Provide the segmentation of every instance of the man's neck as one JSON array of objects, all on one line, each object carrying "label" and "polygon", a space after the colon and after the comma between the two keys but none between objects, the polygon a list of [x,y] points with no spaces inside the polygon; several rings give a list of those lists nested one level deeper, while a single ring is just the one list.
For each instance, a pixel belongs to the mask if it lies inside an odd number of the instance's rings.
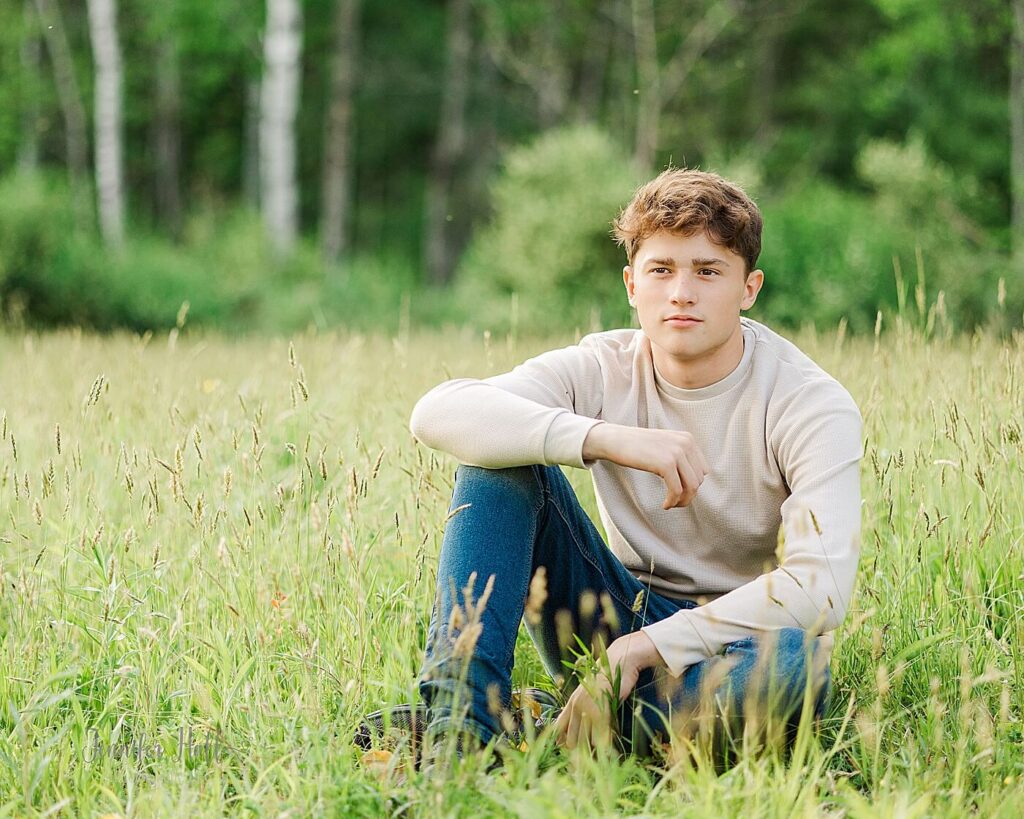
[{"label": "man's neck", "polygon": [[658,374],[666,381],[674,386],[685,389],[696,389],[714,384],[727,376],[736,369],[743,357],[745,343],[741,326],[738,322],[734,331],[722,345],[694,360],[682,360],[669,354],[663,349],[652,344],[652,355]]}]

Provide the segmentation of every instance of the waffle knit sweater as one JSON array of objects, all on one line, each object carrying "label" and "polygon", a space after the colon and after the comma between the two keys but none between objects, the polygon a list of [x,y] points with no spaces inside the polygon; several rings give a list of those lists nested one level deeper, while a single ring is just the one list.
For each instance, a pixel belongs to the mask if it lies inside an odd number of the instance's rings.
[{"label": "waffle knit sweater", "polygon": [[[673,675],[721,651],[726,644],[763,632],[796,626],[817,635],[823,649],[831,650],[831,633],[843,620],[854,586],[860,541],[859,462],[863,453],[861,414],[849,393],[793,344],[759,322],[741,316],[744,349],[740,364],[723,379],[701,388],[683,389],[665,381],[654,366],[649,338],[638,328],[588,334],[577,344],[539,354],[506,373],[482,379],[460,378],[447,381],[427,392],[413,408],[409,429],[419,441],[467,464],[493,469],[534,464],[573,466],[590,470],[609,548],[635,577],[665,596],[695,600],[700,605],[644,627]],[[592,426],[605,422],[637,427],[691,432],[710,468],[693,501],[686,507],[662,509],[667,490],[660,476],[602,460],[583,460],[583,444]]]}]

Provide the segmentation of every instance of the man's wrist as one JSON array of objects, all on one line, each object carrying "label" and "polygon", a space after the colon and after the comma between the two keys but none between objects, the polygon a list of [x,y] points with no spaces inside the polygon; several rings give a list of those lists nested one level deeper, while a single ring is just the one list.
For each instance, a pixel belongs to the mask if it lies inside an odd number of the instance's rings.
[{"label": "man's wrist", "polygon": [[666,665],[652,638],[641,630],[621,636],[616,642],[621,642],[624,656],[635,667],[642,670],[647,668]]},{"label": "man's wrist", "polygon": [[589,461],[600,459],[606,459],[608,454],[607,445],[607,437],[614,425],[604,421],[594,425],[589,431],[583,443],[582,452],[583,459]]}]

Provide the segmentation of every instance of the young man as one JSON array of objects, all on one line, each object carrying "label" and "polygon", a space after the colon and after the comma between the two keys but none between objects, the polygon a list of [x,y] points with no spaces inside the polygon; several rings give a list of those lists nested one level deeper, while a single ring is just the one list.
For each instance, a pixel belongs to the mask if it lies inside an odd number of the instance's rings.
[{"label": "young man", "polygon": [[[603,627],[614,639],[606,648],[607,671],[576,687],[555,724],[559,742],[570,748],[616,732],[626,750],[637,750],[673,727],[674,714],[694,714],[702,688],[720,708],[746,719],[754,701],[790,722],[799,715],[806,689],[819,716],[829,689],[828,653],[851,598],[859,553],[862,417],[849,393],[788,340],[740,313],[753,306],[765,276],[757,267],[763,218],[742,190],[714,174],[671,168],[641,187],[614,223],[614,236],[625,249],[624,286],[642,327],[589,334],[575,345],[537,355],[507,373],[480,380],[460,377],[433,388],[414,407],[409,428],[419,441],[460,461],[440,556],[435,602],[419,688],[433,734],[460,727],[485,743],[509,727],[499,713],[510,706],[514,645],[534,579],[527,629],[552,677],[564,675],[579,636],[586,643]],[[590,469],[608,545],[580,506],[559,465]],[[615,694],[622,703],[617,715],[608,710]]]}]

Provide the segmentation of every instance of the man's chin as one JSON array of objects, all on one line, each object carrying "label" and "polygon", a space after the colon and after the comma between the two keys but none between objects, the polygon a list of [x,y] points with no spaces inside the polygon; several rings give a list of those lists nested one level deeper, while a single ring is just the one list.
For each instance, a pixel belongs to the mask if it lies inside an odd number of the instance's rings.
[{"label": "man's chin", "polygon": [[698,333],[687,331],[683,333],[676,331],[659,334],[658,338],[654,340],[662,350],[673,355],[698,356],[708,351],[712,347],[703,335],[699,333],[699,328],[694,328]]}]

